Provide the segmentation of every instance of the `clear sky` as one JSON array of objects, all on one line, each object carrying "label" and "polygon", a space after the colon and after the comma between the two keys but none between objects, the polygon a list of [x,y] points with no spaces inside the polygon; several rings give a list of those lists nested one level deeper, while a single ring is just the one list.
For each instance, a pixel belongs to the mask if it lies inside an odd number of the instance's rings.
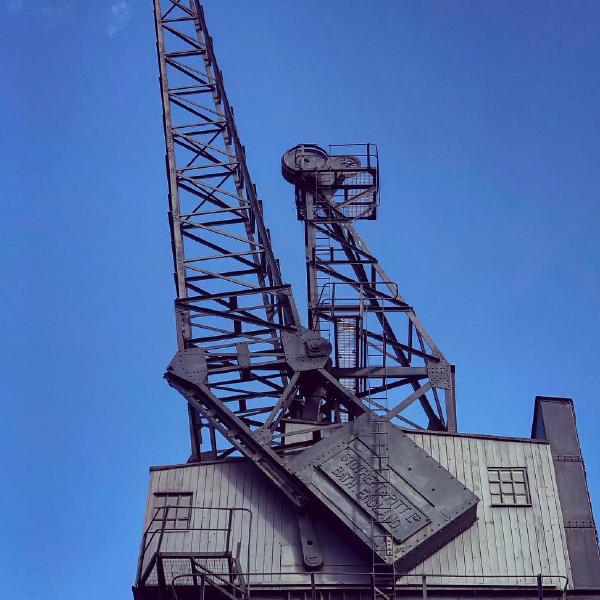
[{"label": "clear sky", "polygon": [[[206,0],[207,17],[230,97],[285,276],[302,300],[304,276],[302,229],[295,220],[292,191],[279,174],[281,152],[299,142],[377,142],[381,157],[382,203],[379,220],[360,229],[448,358],[457,365],[459,424],[462,431],[528,436],[535,394],[574,397],[593,501],[600,508],[600,459],[596,362],[599,344],[600,106],[600,2],[577,1],[257,0]],[[185,402],[160,379],[175,348],[161,116],[150,0],[0,0],[0,59],[2,71],[0,170],[3,184],[3,360],[0,449],[3,489],[0,495],[0,574],[5,595],[26,600],[130,598],[150,465],[182,462],[189,456]]]}]

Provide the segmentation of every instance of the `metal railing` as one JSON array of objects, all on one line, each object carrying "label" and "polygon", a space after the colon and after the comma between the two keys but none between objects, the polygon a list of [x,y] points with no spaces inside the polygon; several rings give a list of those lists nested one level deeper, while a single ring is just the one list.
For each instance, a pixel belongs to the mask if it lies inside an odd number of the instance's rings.
[{"label": "metal railing", "polygon": [[[390,575],[389,586],[375,585],[375,573],[350,570],[323,570],[315,572],[281,571],[257,572],[244,572],[242,585],[233,586],[238,590],[243,591],[249,599],[252,593],[275,591],[296,592],[308,594],[311,600],[320,600],[324,592],[351,592],[371,594],[373,598],[385,596],[390,599],[406,596],[407,591],[417,594],[424,600],[435,598],[447,593],[449,588],[472,591],[492,588],[500,590],[515,589],[542,600],[546,598],[559,598],[567,600],[568,578],[564,575],[546,575],[542,574],[522,575],[462,575],[438,573],[396,574],[394,583]],[[213,577],[216,583],[220,581],[229,586],[238,573],[229,572],[211,572],[203,577]],[[351,577],[356,583],[324,582],[319,580],[322,576]],[[193,579],[194,573],[178,575],[172,582],[185,578]],[[410,583],[402,583],[402,578],[413,578],[418,581]],[[176,589],[170,591],[174,600],[178,600]],[[269,583],[267,581],[275,577],[282,580]],[[440,579],[452,580],[452,583],[440,582]],[[563,585],[556,585],[556,580],[560,581]],[[197,572],[196,576],[199,580],[201,575]],[[180,582],[172,587],[182,586]],[[486,579],[489,583],[480,583]]]},{"label": "metal railing", "polygon": [[220,574],[215,573],[196,564],[193,574],[183,574],[175,576],[171,581],[171,591],[173,600],[179,600],[178,588],[189,587],[189,581],[192,580],[192,586],[200,590],[200,598],[205,598],[205,590],[207,586],[217,587],[225,591],[227,596],[241,600],[249,600],[249,588],[238,562],[236,561],[238,568],[231,572],[225,577]]},{"label": "metal railing", "polygon": [[[198,552],[202,551],[206,554],[228,554],[239,562],[239,554],[241,550],[241,540],[234,540],[234,520],[236,513],[247,514],[249,518],[247,527],[248,541],[252,523],[252,513],[249,509],[240,507],[222,508],[206,506],[190,506],[190,524],[194,517],[194,511],[209,511],[213,513],[226,513],[225,526],[173,528],[166,527],[169,517],[170,511],[177,511],[179,507],[157,507],[154,512],[150,521],[143,534],[142,538],[136,578],[136,583],[141,586],[145,585],[158,563],[157,559],[163,550],[163,544],[168,537],[176,535],[180,536],[191,533],[208,534],[223,534],[224,539],[222,546],[216,547],[214,543],[201,548],[191,548],[180,553],[182,559],[186,555],[191,556]],[[246,542],[246,565],[247,569],[250,562],[250,545]],[[238,541],[237,556],[234,557],[232,545],[234,541]]]}]

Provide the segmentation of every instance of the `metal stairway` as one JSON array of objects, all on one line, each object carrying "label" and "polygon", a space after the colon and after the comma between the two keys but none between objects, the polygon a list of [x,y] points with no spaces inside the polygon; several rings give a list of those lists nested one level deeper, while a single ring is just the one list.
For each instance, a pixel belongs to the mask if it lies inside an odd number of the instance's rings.
[{"label": "metal stairway", "polygon": [[[336,362],[337,366],[344,368],[355,368],[359,366],[359,353],[358,342],[360,335],[359,329],[360,317],[340,317],[335,322],[335,340]],[[340,383],[351,391],[356,395],[357,389],[357,378],[340,378]]]},{"label": "metal stairway", "polygon": [[207,597],[229,600],[249,600],[249,591],[238,559],[229,552],[209,555],[205,554],[189,557],[190,573],[177,575],[171,581],[170,589],[173,600],[183,600],[190,598],[203,600]]}]

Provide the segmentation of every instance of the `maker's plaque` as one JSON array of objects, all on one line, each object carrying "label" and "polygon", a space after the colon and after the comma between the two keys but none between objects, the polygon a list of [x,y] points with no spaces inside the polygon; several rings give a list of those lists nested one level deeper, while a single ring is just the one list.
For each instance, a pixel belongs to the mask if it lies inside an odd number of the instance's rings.
[{"label": "maker's plaque", "polygon": [[427,516],[421,511],[379,472],[370,465],[356,452],[351,447],[347,447],[319,465],[320,469],[338,486],[369,514],[377,523],[391,534],[397,542],[401,542],[426,525],[430,522]]}]

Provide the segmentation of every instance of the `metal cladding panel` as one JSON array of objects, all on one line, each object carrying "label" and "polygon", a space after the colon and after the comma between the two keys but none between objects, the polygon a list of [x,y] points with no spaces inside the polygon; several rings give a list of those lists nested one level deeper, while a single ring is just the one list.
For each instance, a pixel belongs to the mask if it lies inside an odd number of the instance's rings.
[{"label": "metal cladding panel", "polygon": [[[535,586],[535,575],[540,573],[546,576],[546,583],[561,588],[571,574],[552,459],[548,444],[525,440],[493,438],[478,436],[440,434],[425,432],[409,432],[409,437],[421,446],[436,460],[462,481],[481,498],[477,511],[476,523],[411,570],[409,576],[402,579],[401,583],[419,583],[422,574],[443,574],[434,578],[428,578],[432,585],[502,585]],[[522,467],[526,469],[531,497],[530,506],[495,506],[492,501],[488,473],[489,467]]]},{"label": "metal cladding panel", "polygon": [[[217,463],[184,465],[152,470],[144,530],[148,527],[153,513],[154,494],[169,492],[192,492],[194,510],[191,526],[201,531],[191,532],[172,532],[164,542],[163,550],[170,552],[210,552],[222,547],[222,537],[215,530],[226,526],[226,515],[220,508],[241,508],[249,511],[252,517],[240,516],[233,523],[232,545],[241,544],[240,560],[244,573],[251,572],[250,583],[254,585],[305,584],[310,583],[310,573],[304,568],[302,547],[299,539],[297,515],[291,502],[248,459],[234,459]],[[370,556],[362,556],[348,540],[341,537],[325,515],[316,514],[313,519],[322,551],[327,557],[327,570],[337,572],[333,574],[315,573],[316,582],[332,584],[353,583],[368,583],[368,577],[356,574],[370,571]],[[189,567],[182,565],[183,573]]]},{"label": "metal cladding panel", "polygon": [[[477,521],[409,571],[400,583],[421,584],[421,574],[427,574],[430,585],[458,586],[463,585],[488,586],[535,586],[535,576],[539,573],[554,577],[545,581],[560,588],[565,581],[557,576],[571,577],[559,500],[550,448],[545,442],[423,432],[410,432],[405,435],[481,498],[477,506]],[[309,575],[304,568],[296,515],[291,502],[247,459],[152,469],[146,523],[151,517],[155,492],[193,492],[193,506],[209,508],[195,511],[193,527],[212,529],[223,525],[225,516],[215,508],[234,507],[246,508],[252,513],[251,523],[246,517],[235,521],[234,542],[241,541],[243,569],[262,574],[252,576],[252,585],[293,585],[307,582]],[[344,526],[334,527],[336,521],[323,509],[312,517],[325,562],[323,570],[338,574],[315,573],[316,582],[349,583],[365,579],[357,574],[371,571],[371,553],[360,552],[362,544],[351,543],[354,536]],[[501,466],[527,468],[532,505],[526,506],[493,506],[487,468]],[[221,543],[216,533],[206,532],[183,532],[170,535],[168,550],[184,552],[212,550]]]},{"label": "metal cladding panel", "polygon": [[[408,569],[475,522],[478,498],[404,433],[384,420],[366,415],[347,424],[291,461],[289,467],[307,486],[315,496],[322,503],[387,564],[395,563],[397,568]],[[383,427],[386,428],[385,441],[381,441]]]}]

